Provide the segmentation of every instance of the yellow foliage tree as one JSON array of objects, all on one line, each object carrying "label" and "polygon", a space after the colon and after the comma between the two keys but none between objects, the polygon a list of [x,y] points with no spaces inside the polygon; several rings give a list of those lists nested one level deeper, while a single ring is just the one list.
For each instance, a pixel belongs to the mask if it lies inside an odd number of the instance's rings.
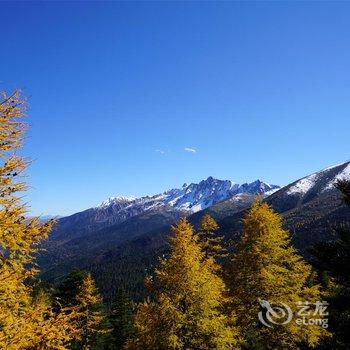
[{"label": "yellow foliage tree", "polygon": [[227,252],[223,245],[223,237],[216,234],[216,232],[219,228],[217,223],[209,214],[205,214],[202,218],[200,224],[199,236],[202,248],[206,256],[210,256],[215,259],[222,258],[227,256]]},{"label": "yellow foliage tree", "polygon": [[139,306],[135,321],[136,335],[134,340],[127,345],[129,349],[155,350],[160,349],[232,349],[237,348],[238,340],[238,332],[236,328],[229,325],[229,318],[222,313],[222,308],[225,301],[224,297],[225,287],[223,281],[216,274],[217,267],[212,257],[206,258],[202,251],[197,237],[187,219],[182,219],[172,229],[172,235],[170,239],[170,257],[161,259],[159,266],[155,271],[155,280],[149,279],[148,284],[154,297],[153,301],[147,300]]},{"label": "yellow foliage tree", "polygon": [[[281,217],[266,204],[257,198],[243,220],[244,228],[241,240],[238,244],[236,253],[233,257],[228,279],[232,297],[232,307],[235,311],[237,316],[237,322],[242,328],[245,338],[246,344],[249,349],[298,349],[303,345],[310,347],[316,346],[327,333],[320,325],[300,325],[295,322],[295,318],[288,322],[287,313],[283,318],[282,310],[275,309],[276,314],[269,314],[275,323],[269,324],[268,319],[264,321],[270,326],[265,326],[259,321],[258,314],[264,319],[271,310],[269,307],[280,307],[289,306],[294,317],[302,310],[299,306],[312,305],[318,301],[322,301],[322,296],[318,285],[312,285],[313,272],[311,266],[307,264],[292,245],[289,236],[289,232],[283,229]],[[306,311],[304,313],[307,323],[309,318],[316,317]]]},{"label": "yellow foliage tree", "polygon": [[36,350],[45,350],[49,349],[64,350],[69,349],[72,340],[80,339],[81,333],[80,329],[77,326],[77,320],[79,316],[78,311],[71,308],[63,308],[58,312],[54,311],[51,306],[51,301],[48,295],[43,292],[40,292],[34,303],[35,306],[33,316],[36,318],[31,329],[33,336],[31,341],[33,345],[29,347],[29,349]]},{"label": "yellow foliage tree", "polygon": [[98,336],[109,332],[107,329],[103,329],[102,324],[104,317],[102,310],[102,300],[91,274],[89,273],[84,279],[82,284],[79,289],[79,292],[76,298],[79,315],[79,327],[81,330],[81,339],[78,344],[79,348],[84,350],[91,349],[98,341]]},{"label": "yellow foliage tree", "polygon": [[19,93],[15,92],[12,96],[3,95],[3,99],[0,103],[0,159],[2,163],[0,167],[0,349],[14,350],[23,349],[65,349],[70,340],[78,335],[73,323],[74,313],[63,311],[55,315],[49,302],[42,297],[37,299],[32,296],[32,287],[26,282],[35,276],[37,271],[33,262],[33,256],[41,240],[46,238],[54,223],[50,221],[42,225],[37,218],[30,219],[26,217],[26,207],[22,204],[18,193],[26,189],[25,183],[17,180],[23,173],[26,168],[27,163],[25,159],[16,155],[16,149],[20,148],[25,126],[20,119],[24,114],[24,104]]}]

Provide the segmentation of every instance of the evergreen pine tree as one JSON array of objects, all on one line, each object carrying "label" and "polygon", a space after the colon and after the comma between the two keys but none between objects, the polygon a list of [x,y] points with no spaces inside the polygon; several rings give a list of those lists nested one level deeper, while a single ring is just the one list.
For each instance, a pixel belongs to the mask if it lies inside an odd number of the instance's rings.
[{"label": "evergreen pine tree", "polygon": [[[350,349],[350,276],[349,272],[350,268],[350,230],[349,225],[340,224],[334,229],[335,237],[333,241],[322,242],[315,245],[311,251],[315,259],[315,265],[321,271],[323,276],[329,276],[328,289],[328,298],[330,306],[330,315],[329,320],[330,326],[330,330],[333,334],[332,338],[325,341],[324,346],[325,349],[332,347],[339,349]],[[345,180],[341,180],[336,183],[336,188],[341,192],[344,203],[350,206],[350,181]]]},{"label": "evergreen pine tree", "polygon": [[23,349],[50,349],[65,349],[71,340],[79,335],[73,321],[75,315],[73,311],[62,310],[58,314],[54,312],[49,302],[43,297],[37,298],[33,297],[33,287],[27,282],[38,273],[34,265],[33,256],[37,250],[37,245],[46,237],[54,224],[53,220],[41,225],[39,218],[26,218],[27,209],[21,202],[20,192],[26,190],[26,184],[20,180],[27,166],[27,160],[16,155],[16,150],[20,148],[25,126],[20,118],[24,115],[24,104],[19,93],[15,92],[12,96],[4,97],[0,105],[0,158],[2,162],[0,166],[0,349],[14,350]]},{"label": "evergreen pine tree", "polygon": [[227,252],[223,245],[223,237],[216,234],[216,232],[219,228],[217,223],[209,214],[205,214],[202,218],[200,224],[200,229],[198,234],[199,236],[203,251],[206,256],[210,256],[217,260],[218,259],[222,258],[227,256]]},{"label": "evergreen pine tree", "polygon": [[[302,258],[291,244],[288,232],[283,229],[281,217],[266,204],[262,203],[258,197],[243,220],[244,226],[242,238],[238,244],[236,253],[233,257],[228,279],[232,297],[231,304],[237,315],[237,322],[242,328],[245,339],[245,346],[249,349],[298,349],[303,346],[314,347],[327,332],[319,326],[313,325],[299,325],[293,320],[286,324],[274,325],[270,328],[263,325],[258,318],[258,313],[265,311],[264,307],[268,306],[265,301],[271,305],[280,306],[285,304],[290,307],[294,315],[301,310],[297,307],[299,302],[307,302],[311,304],[322,300],[319,286],[311,284],[313,273],[311,268]],[[280,321],[287,321],[283,317]],[[312,314],[306,317],[312,317]]]},{"label": "evergreen pine tree", "polygon": [[87,271],[77,269],[73,269],[64,279],[58,286],[54,294],[55,299],[58,305],[64,307],[73,306],[77,306],[77,296],[79,292],[85,278],[87,277],[88,273]]},{"label": "evergreen pine tree", "polygon": [[79,314],[79,318],[78,323],[81,330],[81,340],[72,346],[73,349],[81,349],[85,350],[90,349],[102,349],[107,338],[109,331],[102,302],[102,299],[96,287],[92,276],[88,273],[84,279],[79,289],[79,292],[76,298],[77,302],[77,307]]},{"label": "evergreen pine tree", "polygon": [[161,259],[159,266],[155,272],[155,280],[149,279],[148,283],[154,297],[153,301],[147,300],[139,306],[135,319],[136,335],[133,341],[128,344],[129,349],[155,350],[160,349],[231,349],[236,348],[238,340],[238,333],[236,328],[229,326],[228,318],[222,312],[222,308],[225,301],[224,297],[225,287],[221,278],[216,275],[217,267],[212,258],[206,258],[200,247],[197,236],[186,219],[182,219],[172,229],[172,235],[170,239],[170,257]]},{"label": "evergreen pine tree", "polygon": [[109,318],[112,329],[112,349],[121,350],[128,339],[133,335],[134,331],[134,327],[133,322],[134,318],[133,311],[133,306],[124,289],[120,288],[117,292],[115,300],[112,304]]}]

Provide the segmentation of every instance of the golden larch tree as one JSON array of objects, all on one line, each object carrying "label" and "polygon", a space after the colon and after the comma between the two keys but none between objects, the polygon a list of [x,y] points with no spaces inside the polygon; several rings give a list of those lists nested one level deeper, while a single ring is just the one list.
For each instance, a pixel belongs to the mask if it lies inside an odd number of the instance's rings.
[{"label": "golden larch tree", "polygon": [[[267,308],[276,306],[280,307],[289,306],[294,317],[300,312],[300,305],[312,305],[319,301],[323,301],[319,286],[312,283],[313,273],[311,266],[305,262],[292,245],[290,239],[289,232],[283,229],[281,217],[271,209],[268,205],[257,198],[243,220],[244,227],[243,233],[232,261],[227,282],[231,291],[231,305],[237,316],[237,322],[242,328],[247,348],[252,349],[298,349],[302,346],[315,347],[327,333],[320,325],[298,325],[294,318],[285,324],[274,324],[266,326],[261,323],[258,317],[259,312],[263,315]],[[280,314],[275,314],[276,318],[275,322],[279,323],[278,316],[282,316],[282,310]],[[281,323],[289,320],[281,318]],[[311,312],[306,318],[313,317]]]},{"label": "golden larch tree", "polygon": [[103,328],[104,317],[102,305],[102,297],[101,297],[93,279],[89,272],[84,279],[82,284],[79,289],[79,292],[76,298],[79,315],[79,327],[81,331],[81,339],[77,345],[79,349],[85,350],[90,349],[100,341],[101,336],[108,333],[110,330]]},{"label": "golden larch tree", "polygon": [[33,257],[37,250],[38,244],[47,236],[53,225],[53,220],[41,225],[39,218],[28,218],[26,206],[21,203],[20,193],[26,189],[26,184],[21,180],[28,162],[22,157],[16,156],[16,150],[20,148],[26,125],[21,120],[25,110],[25,105],[18,91],[9,97],[3,94],[3,98],[0,104],[0,248],[0,349],[14,350],[23,349],[65,349],[71,339],[78,336],[73,320],[75,315],[73,311],[61,310],[60,314],[54,313],[49,302],[43,297],[33,298],[33,289],[28,281],[34,278],[37,273]]},{"label": "golden larch tree", "polygon": [[223,245],[223,237],[216,234],[216,232],[219,228],[219,226],[215,220],[209,214],[205,214],[201,219],[199,232],[198,233],[202,247],[202,249],[206,255],[206,256],[210,256],[216,259],[222,258],[227,256],[227,251]]},{"label": "golden larch tree", "polygon": [[221,278],[216,275],[217,267],[214,261],[211,257],[206,258],[199,243],[198,235],[194,233],[192,227],[186,219],[181,219],[172,229],[172,234],[170,238],[170,254],[168,258],[163,258],[155,272],[154,280],[149,278],[147,283],[153,298],[147,300],[139,306],[135,321],[136,335],[134,340],[127,345],[129,349],[155,350],[160,349],[236,349],[238,342],[238,332],[236,328],[229,324],[229,319],[222,311],[225,300],[224,296],[225,286]]}]

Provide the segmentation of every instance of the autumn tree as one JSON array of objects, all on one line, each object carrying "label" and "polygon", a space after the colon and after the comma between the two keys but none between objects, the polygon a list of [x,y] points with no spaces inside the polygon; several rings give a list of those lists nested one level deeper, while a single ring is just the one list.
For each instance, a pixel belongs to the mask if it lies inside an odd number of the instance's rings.
[{"label": "autumn tree", "polygon": [[81,340],[72,346],[73,349],[81,349],[85,350],[90,349],[98,349],[103,348],[103,345],[106,339],[105,337],[109,332],[109,330],[106,321],[102,300],[91,274],[88,273],[83,280],[76,298],[79,315],[78,325],[81,330]]},{"label": "autumn tree", "polygon": [[71,342],[80,338],[80,334],[81,332],[77,325],[77,320],[79,317],[77,310],[70,308],[60,308],[59,312],[52,307],[52,301],[49,295],[43,291],[40,291],[35,298],[35,312],[33,315],[35,321],[31,330],[33,335],[32,340],[32,345],[24,349],[37,350],[45,350],[50,349],[65,350],[70,348]]},{"label": "autumn tree", "polygon": [[172,229],[172,234],[170,238],[170,254],[168,258],[161,259],[158,267],[155,271],[155,276],[147,281],[148,287],[154,296],[154,300],[147,300],[139,306],[135,319],[136,335],[133,341],[128,344],[129,349],[155,350],[160,349],[231,349],[237,347],[238,337],[237,329],[229,325],[228,317],[223,314],[222,309],[225,301],[224,297],[225,287],[223,281],[216,274],[216,265],[211,257],[206,258],[199,243],[198,235],[194,233],[192,227],[186,219],[181,219]]},{"label": "autumn tree", "polygon": [[0,348],[9,350],[26,349],[66,349],[66,345],[78,334],[74,326],[73,319],[74,313],[63,310],[58,314],[54,313],[50,303],[44,297],[37,298],[33,297],[33,287],[28,283],[38,272],[35,266],[33,257],[37,250],[38,244],[47,236],[53,225],[53,220],[41,225],[39,218],[28,218],[26,206],[22,204],[20,194],[27,188],[22,176],[27,166],[27,160],[16,154],[16,150],[20,148],[26,125],[21,120],[25,111],[25,106],[18,91],[10,96],[3,95],[3,99],[0,103],[0,250]]},{"label": "autumn tree", "polygon": [[[321,338],[326,335],[326,331],[319,325],[298,325],[293,318],[289,323],[287,318],[282,318],[282,310],[277,314],[268,314],[275,317],[275,322],[280,324],[270,324],[271,327],[263,325],[258,317],[259,311],[263,317],[273,307],[283,307],[287,305],[294,316],[300,311],[299,306],[308,305],[303,303],[309,303],[310,308],[315,303],[323,299],[318,285],[313,285],[311,281],[313,276],[312,268],[307,264],[292,245],[288,231],[282,229],[282,218],[270,208],[267,204],[262,202],[257,198],[243,220],[244,227],[243,233],[230,267],[228,283],[231,291],[231,305],[237,314],[237,323],[242,327],[242,331],[245,337],[245,346],[249,349],[298,349],[303,346],[314,347],[318,344]],[[313,315],[307,312],[306,320]],[[289,311],[285,308],[286,317]]]},{"label": "autumn tree", "polygon": [[223,245],[223,237],[216,234],[216,232],[219,228],[217,223],[209,214],[205,214],[202,218],[200,223],[199,236],[202,249],[206,256],[210,256],[215,259],[219,259],[227,256],[227,252]]}]

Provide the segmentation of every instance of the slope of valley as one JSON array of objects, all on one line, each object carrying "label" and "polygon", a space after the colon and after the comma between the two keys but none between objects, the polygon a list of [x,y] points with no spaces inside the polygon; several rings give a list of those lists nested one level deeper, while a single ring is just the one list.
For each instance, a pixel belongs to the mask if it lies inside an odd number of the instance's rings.
[{"label": "slope of valley", "polygon": [[309,248],[316,242],[325,239],[331,239],[331,224],[341,221],[350,222],[350,212],[342,205],[340,196],[333,186],[336,180],[342,178],[350,178],[350,163],[346,162],[323,170],[296,181],[280,189],[259,181],[238,186],[230,181],[217,180],[210,177],[197,184],[184,185],[181,189],[171,190],[157,196],[138,198],[117,197],[107,200],[99,206],[60,220],[50,239],[45,245],[46,250],[39,258],[39,262],[44,272],[43,277],[50,282],[59,280],[74,267],[91,270],[101,290],[107,299],[112,298],[116,289],[121,285],[128,289],[135,298],[142,296],[143,288],[143,278],[159,257],[167,251],[166,239],[169,232],[169,226],[181,216],[186,215],[196,227],[202,215],[207,212],[217,220],[221,228],[220,232],[228,239],[237,238],[241,229],[241,219],[257,194],[263,195],[268,203],[277,211],[283,214],[286,228],[292,232],[294,243],[306,256]]}]

